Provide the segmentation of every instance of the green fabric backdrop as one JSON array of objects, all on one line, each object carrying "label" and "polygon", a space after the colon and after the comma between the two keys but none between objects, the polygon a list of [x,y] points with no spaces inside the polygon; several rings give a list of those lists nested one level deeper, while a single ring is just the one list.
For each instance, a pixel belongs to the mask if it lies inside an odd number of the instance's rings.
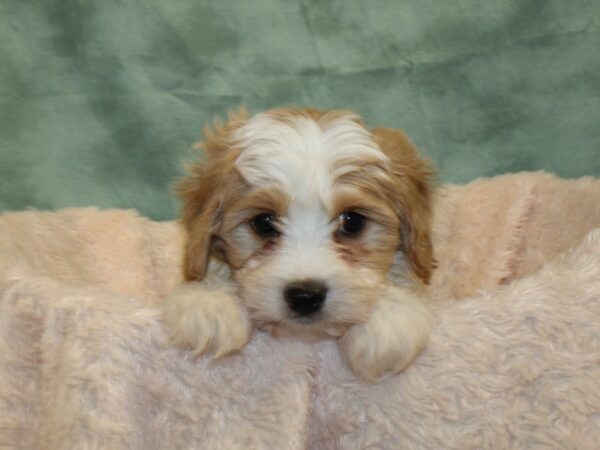
[{"label": "green fabric backdrop", "polygon": [[168,190],[205,121],[244,101],[253,111],[284,104],[353,108],[371,124],[403,128],[438,166],[442,181],[459,182],[509,171],[546,169],[565,177],[600,174],[600,0],[212,0],[0,0],[0,208],[13,210],[26,207],[49,208],[86,205],[135,208],[155,219],[172,219],[179,208]]}]

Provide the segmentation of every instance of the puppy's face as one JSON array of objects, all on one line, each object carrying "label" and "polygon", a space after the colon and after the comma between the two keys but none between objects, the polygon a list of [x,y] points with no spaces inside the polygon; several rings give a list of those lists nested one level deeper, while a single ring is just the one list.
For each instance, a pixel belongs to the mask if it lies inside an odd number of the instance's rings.
[{"label": "puppy's face", "polygon": [[189,235],[185,260],[185,275],[188,280],[200,280],[205,274],[209,258],[214,255],[228,264],[239,287],[239,293],[255,322],[264,328],[294,330],[312,334],[340,335],[352,324],[365,320],[384,285],[397,251],[402,251],[410,271],[424,282],[428,281],[432,263],[429,230],[430,203],[429,168],[401,132],[385,129],[367,130],[360,119],[351,112],[279,109],[266,112],[248,119],[243,112],[229,118],[229,122],[207,130],[203,146],[208,156],[208,162],[192,167],[192,174],[181,183],[179,191],[184,200],[183,223]]}]

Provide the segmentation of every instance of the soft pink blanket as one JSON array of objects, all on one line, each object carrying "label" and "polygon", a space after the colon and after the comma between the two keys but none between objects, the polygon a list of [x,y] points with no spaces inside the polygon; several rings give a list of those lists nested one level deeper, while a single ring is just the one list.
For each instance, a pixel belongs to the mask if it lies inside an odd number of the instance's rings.
[{"label": "soft pink blanket", "polygon": [[541,172],[506,176],[440,189],[435,211],[434,240],[439,265],[431,286],[431,306],[438,321],[429,346],[406,371],[380,384],[366,385],[355,379],[341,361],[335,342],[312,343],[278,339],[257,331],[245,351],[215,364],[169,347],[159,321],[159,304],[180,282],[181,231],[175,223],[155,223],[128,211],[75,209],[51,213],[32,211],[0,215],[0,448],[39,449],[164,449],[187,448],[209,449],[508,448],[597,448],[600,437],[600,229],[600,184],[599,179],[561,180]]}]

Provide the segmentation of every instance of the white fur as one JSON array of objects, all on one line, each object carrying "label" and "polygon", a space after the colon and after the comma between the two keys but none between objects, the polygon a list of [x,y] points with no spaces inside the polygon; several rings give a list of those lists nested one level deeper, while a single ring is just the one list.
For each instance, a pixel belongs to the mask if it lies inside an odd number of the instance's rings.
[{"label": "white fur", "polygon": [[[303,249],[301,241],[290,244],[254,269],[248,270],[242,269],[235,276],[239,282],[242,296],[255,322],[272,325],[276,324],[288,328],[299,327],[305,332],[320,332],[333,336],[338,336],[345,332],[349,324],[365,320],[384,283],[384,278],[369,270],[351,270],[347,265],[343,264],[328,246],[314,247],[309,243]],[[286,284],[292,281],[304,279],[320,279],[327,283],[329,291],[322,313],[322,318],[311,325],[305,324],[298,325],[290,316],[288,309],[282,298],[282,292]]]},{"label": "white fur", "polygon": [[[368,157],[375,158],[387,164],[388,158],[375,144],[369,132],[356,121],[357,117],[350,113],[335,121],[324,129],[312,119],[301,116],[292,117],[289,124],[279,121],[264,112],[255,116],[237,131],[236,136],[243,150],[235,164],[242,175],[250,184],[258,186],[277,185],[298,200],[304,200],[311,204],[328,201],[333,188],[333,180],[346,172],[357,168],[350,161],[360,161]],[[386,178],[386,172],[373,167],[375,175]],[[349,162],[333,170],[339,162],[345,160]]]}]

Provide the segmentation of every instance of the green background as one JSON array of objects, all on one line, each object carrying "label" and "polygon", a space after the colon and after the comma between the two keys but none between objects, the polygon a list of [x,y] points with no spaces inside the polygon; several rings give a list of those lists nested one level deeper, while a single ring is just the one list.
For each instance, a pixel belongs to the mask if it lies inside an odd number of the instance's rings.
[{"label": "green background", "polygon": [[243,102],[255,111],[283,104],[353,108],[371,124],[403,128],[439,168],[442,182],[460,182],[510,171],[545,169],[566,177],[600,174],[600,0],[379,0],[357,1],[327,0],[129,0],[0,0],[0,208],[7,210],[91,205],[134,208],[155,219],[173,219],[179,207],[168,190],[206,121]]}]

